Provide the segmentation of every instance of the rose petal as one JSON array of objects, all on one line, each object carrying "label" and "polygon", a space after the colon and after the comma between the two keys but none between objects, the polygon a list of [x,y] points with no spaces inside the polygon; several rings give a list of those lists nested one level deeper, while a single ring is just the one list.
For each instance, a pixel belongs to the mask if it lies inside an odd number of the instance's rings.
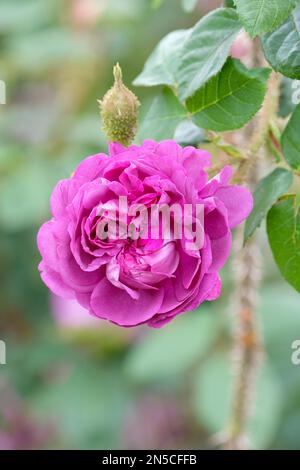
[{"label": "rose petal", "polygon": [[252,210],[253,206],[253,198],[249,190],[241,186],[229,186],[227,187],[219,188],[215,193],[215,197],[219,198],[223,202],[227,209],[228,213],[229,228],[234,228],[246,219]]},{"label": "rose petal", "polygon": [[162,302],[163,292],[162,290],[156,291],[145,290],[140,292],[139,300],[135,300],[130,297],[127,292],[114,286],[105,278],[95,287],[91,297],[91,305],[92,313],[98,317],[105,319],[122,326],[134,326],[148,320],[159,311]]}]

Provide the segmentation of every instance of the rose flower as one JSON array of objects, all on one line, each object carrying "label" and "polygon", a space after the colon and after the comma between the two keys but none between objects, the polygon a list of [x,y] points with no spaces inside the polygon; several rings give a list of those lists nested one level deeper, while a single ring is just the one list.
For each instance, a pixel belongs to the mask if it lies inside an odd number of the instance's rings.
[{"label": "rose flower", "polygon": [[[241,223],[249,214],[252,208],[252,196],[246,188],[229,184],[232,172],[230,167],[226,167],[213,179],[209,180],[206,170],[210,165],[210,156],[208,152],[191,147],[181,148],[175,141],[146,141],[140,146],[123,147],[119,144],[110,144],[110,156],[100,154],[87,158],[79,165],[71,178],[60,181],[55,188],[51,197],[52,218],[41,227],[38,236],[38,245],[42,258],[39,268],[44,282],[55,294],[67,298],[74,298],[93,315],[125,327],[130,327],[145,323],[153,327],[160,327],[170,321],[177,315],[194,309],[204,302],[214,300],[220,295],[221,283],[219,272],[229,257],[231,246],[231,229]],[[192,223],[182,237],[175,236],[176,221],[173,213],[167,237],[162,226],[156,227],[151,226],[150,208],[174,204],[179,208],[200,206],[203,210],[201,220],[197,220],[193,210]],[[145,217],[129,213],[132,205],[140,207]],[[119,204],[120,198],[126,198],[128,210],[124,215]],[[145,221],[149,222],[145,236],[136,236]],[[191,243],[196,232],[201,232],[201,244]],[[113,227],[118,227],[117,237],[111,233]],[[156,229],[156,236],[152,236],[152,229]]]}]

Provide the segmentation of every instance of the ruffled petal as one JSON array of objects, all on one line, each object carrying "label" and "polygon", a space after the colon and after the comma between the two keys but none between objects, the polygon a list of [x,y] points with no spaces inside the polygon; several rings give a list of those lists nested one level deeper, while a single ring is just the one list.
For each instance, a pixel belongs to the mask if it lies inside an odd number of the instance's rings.
[{"label": "ruffled petal", "polygon": [[163,290],[141,290],[138,300],[133,299],[127,292],[114,286],[105,278],[94,288],[91,298],[91,305],[92,313],[96,316],[105,319],[122,326],[128,327],[137,325],[146,322],[156,314],[159,310],[162,302],[163,294]]},{"label": "ruffled petal", "polygon": [[48,267],[42,262],[41,262],[39,266],[40,274],[43,281],[50,290],[57,295],[67,299],[71,299],[75,297],[75,293],[73,289],[68,286],[63,280],[61,276],[58,272],[52,270]]},{"label": "ruffled petal", "polygon": [[241,186],[230,186],[219,188],[215,193],[215,197],[219,199],[223,202],[226,207],[228,214],[228,220],[230,228],[234,228],[246,219],[252,210],[253,208],[253,198],[249,190]]},{"label": "ruffled petal", "polygon": [[73,178],[81,183],[81,184],[92,181],[100,176],[103,165],[109,158],[104,154],[98,154],[86,158],[79,164],[74,173]]},{"label": "ruffled petal", "polygon": [[213,273],[211,272],[216,272],[223,268],[229,257],[232,243],[232,236],[229,230],[226,235],[222,238],[216,239],[211,240],[211,245],[212,261],[210,266],[208,272]]}]

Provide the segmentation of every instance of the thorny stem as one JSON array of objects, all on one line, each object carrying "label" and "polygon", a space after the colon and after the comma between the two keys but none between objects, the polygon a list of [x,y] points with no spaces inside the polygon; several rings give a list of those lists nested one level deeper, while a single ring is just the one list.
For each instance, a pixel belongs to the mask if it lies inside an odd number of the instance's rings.
[{"label": "thorny stem", "polygon": [[255,175],[257,172],[257,165],[259,165],[263,153],[261,148],[264,146],[273,117],[277,112],[279,100],[279,75],[272,71],[268,84],[268,89],[263,106],[259,114],[255,120],[253,120],[249,127],[244,130],[244,141],[250,141],[246,152],[247,158],[242,160],[235,174],[234,180],[236,183],[245,182],[254,185],[256,184],[259,178],[259,173]]},{"label": "thorny stem", "polygon": [[[236,256],[234,265],[235,289],[233,307],[235,326],[234,355],[234,379],[230,418],[226,431],[226,441],[224,448],[233,450],[249,448],[246,433],[247,422],[253,408],[257,370],[262,358],[262,347],[256,313],[258,300],[257,295],[261,279],[261,254],[255,234],[243,248],[243,227],[239,229],[235,245]],[[253,189],[259,180],[261,164],[265,155],[264,148],[270,122],[276,114],[279,100],[279,80],[277,74],[272,73],[269,81],[267,94],[261,112],[245,130],[243,136],[245,143],[248,143],[246,152],[248,157],[240,162],[234,181],[246,183]],[[253,47],[253,66],[263,66],[259,44],[254,42]]]},{"label": "thorny stem", "polygon": [[[273,72],[270,77],[268,84],[268,92],[265,98],[264,104],[259,116],[248,125],[244,132],[243,139],[248,145],[243,149],[237,147],[233,147],[236,153],[236,155],[228,154],[225,161],[227,165],[237,165],[234,175],[233,183],[246,183],[255,185],[259,178],[257,175],[254,179],[252,173],[257,166],[261,150],[265,143],[269,132],[274,124],[274,117],[277,113],[279,98],[279,75]],[[211,177],[215,176],[224,167],[224,161],[211,167],[210,174]],[[226,141],[223,146],[226,154]]]},{"label": "thorny stem", "polygon": [[257,293],[261,278],[261,256],[256,238],[254,236],[242,250],[241,247],[244,231],[240,230],[237,237],[235,247],[237,252],[234,266],[235,282],[235,299],[233,307],[234,308],[235,332],[233,358],[234,376],[233,393],[231,405],[231,413],[228,425],[225,448],[235,450],[248,448],[249,446],[246,436],[246,429],[247,421],[253,410],[253,402],[255,398],[255,385],[258,366],[261,362],[262,350],[260,335],[255,312],[256,312],[258,300]]}]

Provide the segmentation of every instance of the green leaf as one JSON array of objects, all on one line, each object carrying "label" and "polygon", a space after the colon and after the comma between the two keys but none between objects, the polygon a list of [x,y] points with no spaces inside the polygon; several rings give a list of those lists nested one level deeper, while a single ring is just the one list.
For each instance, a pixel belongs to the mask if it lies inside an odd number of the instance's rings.
[{"label": "green leaf", "polygon": [[298,6],[281,26],[276,30],[265,35],[262,39],[262,43],[265,56],[268,61],[275,70],[290,78],[296,79],[300,79],[300,6]]},{"label": "green leaf", "polygon": [[207,139],[205,135],[205,131],[197,126],[190,120],[186,119],[180,123],[177,127],[175,131],[174,138],[179,145],[186,146],[196,146],[202,142],[207,142]]},{"label": "green leaf", "polygon": [[[196,377],[194,402],[196,414],[200,424],[205,426],[209,432],[214,434],[220,432],[225,429],[228,424],[230,411],[232,393],[232,379],[231,366],[228,359],[224,358],[224,354],[216,353],[200,369]],[[247,425],[247,433],[249,436],[251,445],[259,449],[263,449],[269,445],[274,437],[279,426],[282,401],[282,395],[280,385],[270,366],[265,364],[259,373],[257,384],[255,407]]]},{"label": "green leaf", "polygon": [[288,116],[293,112],[295,108],[300,102],[300,82],[296,80],[293,80],[287,77],[283,76],[282,77],[280,89],[280,103],[279,116],[284,118]]},{"label": "green leaf", "polygon": [[285,129],[281,139],[282,147],[283,152],[286,160],[290,166],[298,172],[300,172],[300,142],[299,138],[300,120],[300,105],[298,105],[292,115]]},{"label": "green leaf", "polygon": [[267,215],[267,213],[280,196],[287,192],[293,181],[293,176],[291,172],[282,168],[278,168],[260,181],[254,193],[254,207],[252,212],[246,221],[244,237],[244,242],[246,242],[260,225],[262,221]]},{"label": "green leaf", "polygon": [[182,7],[184,11],[188,12],[188,13],[193,11],[196,7],[198,3],[198,0],[182,0]]},{"label": "green leaf", "polygon": [[287,195],[278,201],[269,212],[267,218],[267,229],[269,241],[275,260],[283,277],[300,293],[300,211],[296,204],[296,195]]},{"label": "green leaf", "polygon": [[184,41],[189,35],[191,31],[190,29],[186,30],[179,30],[171,32],[160,41],[146,62],[143,70],[139,76],[134,80],[133,84],[136,86],[149,86],[164,85],[175,86],[177,81],[177,66]]},{"label": "green leaf", "polygon": [[136,139],[139,141],[150,138],[158,140],[173,138],[176,127],[187,115],[187,111],[179,101],[171,90],[167,88],[165,88],[160,95],[155,98],[151,105],[147,114],[142,122]]},{"label": "green leaf", "polygon": [[238,14],[247,32],[253,37],[272,31],[283,23],[297,4],[299,0],[235,0]]},{"label": "green leaf", "polygon": [[130,376],[136,380],[141,382],[145,382],[167,378],[180,374],[190,367],[204,355],[215,339],[219,331],[218,317],[214,311],[202,307],[198,312],[188,314],[177,319],[169,325],[165,326],[163,330],[152,330],[148,334],[141,342],[136,345],[129,355],[126,365],[126,369]]},{"label": "green leaf", "polygon": [[224,6],[227,7],[231,8],[235,8],[235,4],[234,0],[224,0]]},{"label": "green leaf", "polygon": [[211,78],[218,73],[225,63],[231,47],[235,39],[241,28],[236,11],[229,8],[220,8],[212,12],[200,20],[195,26],[185,41],[183,48],[180,54],[180,59],[178,70],[179,98],[184,100],[191,96]]},{"label": "green leaf", "polygon": [[196,124],[202,128],[217,131],[227,131],[240,128],[253,118],[262,106],[266,90],[266,84],[270,73],[270,69],[261,69],[249,70],[237,60],[228,59],[223,69],[204,86],[197,91],[195,95],[186,101],[186,105],[189,111],[194,115],[193,119]]}]

